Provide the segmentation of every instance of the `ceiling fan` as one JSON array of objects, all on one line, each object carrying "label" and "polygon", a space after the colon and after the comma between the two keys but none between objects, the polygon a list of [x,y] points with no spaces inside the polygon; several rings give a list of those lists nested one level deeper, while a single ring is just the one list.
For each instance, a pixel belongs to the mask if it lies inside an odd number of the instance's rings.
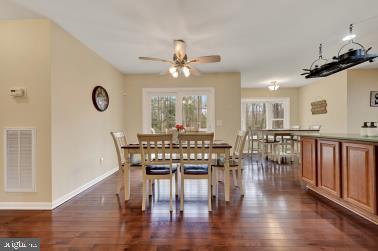
[{"label": "ceiling fan", "polygon": [[188,77],[192,74],[196,76],[200,75],[200,71],[197,70],[193,65],[197,64],[210,63],[214,63],[222,61],[220,55],[213,55],[197,57],[193,59],[189,60],[186,53],[186,46],[185,41],[181,40],[174,40],[174,50],[173,59],[169,60],[151,57],[138,57],[142,60],[157,61],[161,62],[170,63],[171,65],[169,68],[161,73],[163,75],[169,73],[175,78],[178,78],[180,72],[186,77]]}]

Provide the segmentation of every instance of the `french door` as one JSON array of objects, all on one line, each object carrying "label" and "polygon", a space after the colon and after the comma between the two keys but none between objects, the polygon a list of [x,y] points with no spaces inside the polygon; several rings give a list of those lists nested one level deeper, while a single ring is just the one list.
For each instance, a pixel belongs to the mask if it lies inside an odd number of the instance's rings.
[{"label": "french door", "polygon": [[151,133],[149,132],[160,133],[164,132],[168,129],[174,128],[176,124],[182,124],[186,128],[192,128],[193,130],[204,131],[214,131],[215,110],[214,103],[214,88],[208,88],[193,89],[183,88],[173,89],[161,88],[156,88],[152,89],[144,89],[143,92],[143,129],[144,133]]}]

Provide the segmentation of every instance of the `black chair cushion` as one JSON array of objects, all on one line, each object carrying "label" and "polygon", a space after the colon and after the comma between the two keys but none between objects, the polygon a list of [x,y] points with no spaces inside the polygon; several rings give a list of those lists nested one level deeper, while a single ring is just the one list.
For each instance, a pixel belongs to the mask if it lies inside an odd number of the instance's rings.
[{"label": "black chair cushion", "polygon": [[[169,165],[160,165],[156,164],[158,165],[150,165],[146,166],[146,174],[149,175],[168,175],[170,172]],[[172,173],[175,173],[177,170],[177,165],[173,164],[172,167]]]},{"label": "black chair cushion", "polygon": [[193,175],[204,175],[208,174],[208,165],[194,164],[183,164],[184,174]]}]

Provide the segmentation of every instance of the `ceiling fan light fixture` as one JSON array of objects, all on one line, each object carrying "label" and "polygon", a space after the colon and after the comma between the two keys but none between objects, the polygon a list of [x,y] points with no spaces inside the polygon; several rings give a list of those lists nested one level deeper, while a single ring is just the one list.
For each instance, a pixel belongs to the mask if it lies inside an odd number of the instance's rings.
[{"label": "ceiling fan light fixture", "polygon": [[185,65],[182,69],[182,71],[185,77],[189,77],[191,73],[190,74],[190,69],[186,66]]},{"label": "ceiling fan light fixture", "polygon": [[177,68],[175,66],[171,66],[169,69],[170,74],[175,74],[173,73],[177,72]]},{"label": "ceiling fan light fixture", "polygon": [[172,77],[177,78],[178,78],[179,74],[176,70],[175,72],[171,73]]},{"label": "ceiling fan light fixture", "polygon": [[268,87],[269,90],[272,91],[277,91],[280,87],[278,83],[276,82],[278,81],[275,81],[271,82],[271,83]]}]

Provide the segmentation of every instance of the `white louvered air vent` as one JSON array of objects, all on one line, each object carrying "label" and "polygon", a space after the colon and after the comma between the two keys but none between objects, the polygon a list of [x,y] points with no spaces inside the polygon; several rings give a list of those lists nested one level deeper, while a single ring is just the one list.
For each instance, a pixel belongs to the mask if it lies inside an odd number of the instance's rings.
[{"label": "white louvered air vent", "polygon": [[35,128],[6,128],[5,133],[5,192],[36,192],[35,179],[35,140],[36,132]]}]

